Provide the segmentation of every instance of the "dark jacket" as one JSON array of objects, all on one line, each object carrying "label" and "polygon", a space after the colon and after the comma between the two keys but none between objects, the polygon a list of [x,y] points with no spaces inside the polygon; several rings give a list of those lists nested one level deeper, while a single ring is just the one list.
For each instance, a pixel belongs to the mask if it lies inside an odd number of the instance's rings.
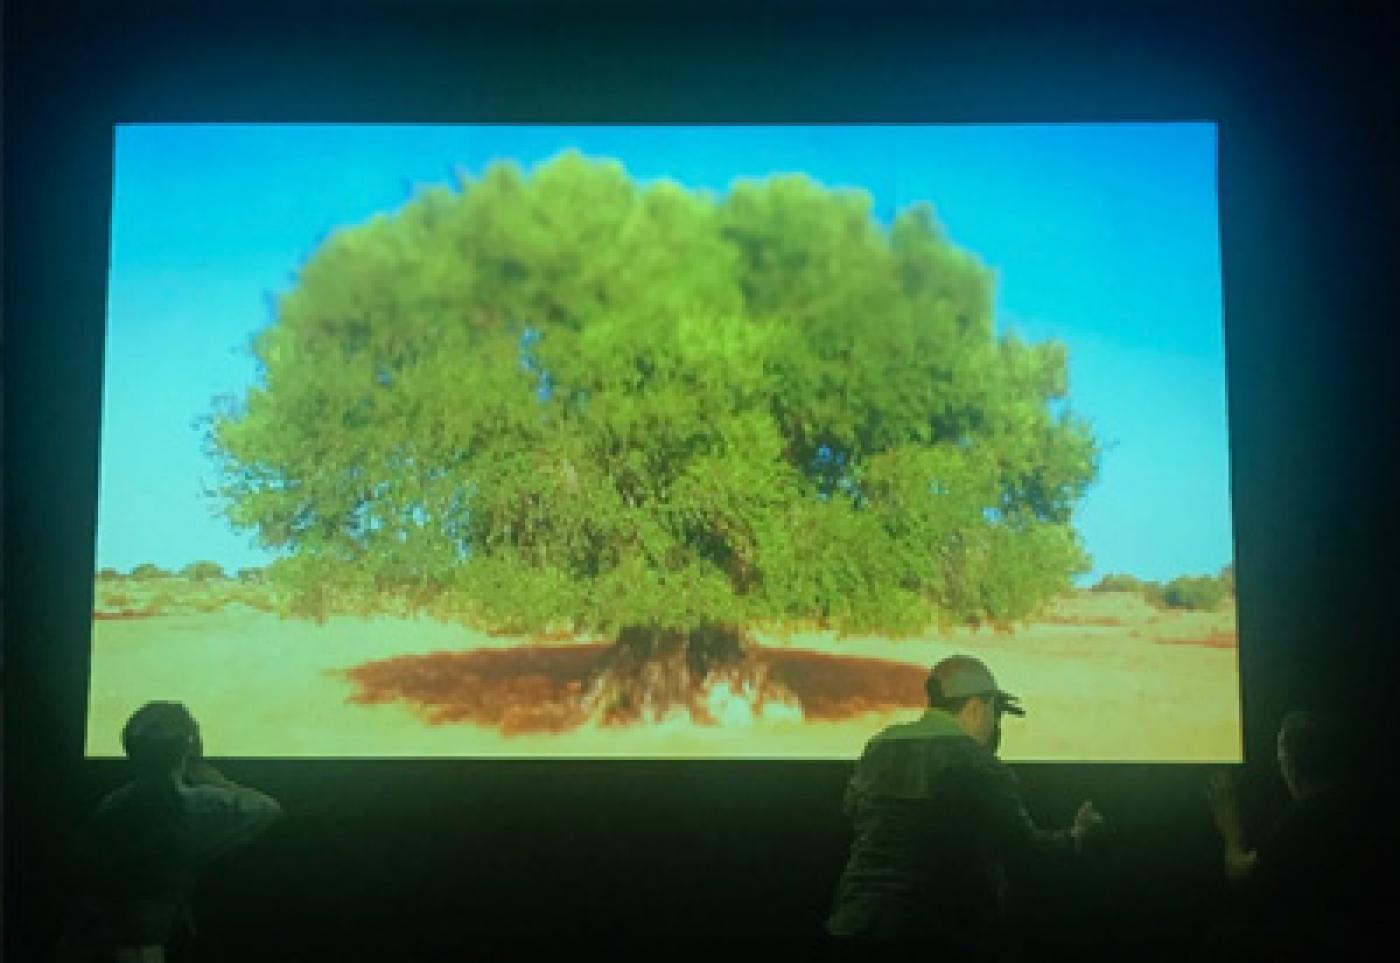
[{"label": "dark jacket", "polygon": [[194,787],[133,782],[107,796],[79,832],[76,842],[80,881],[79,943],[100,946],[145,946],[166,944],[180,924],[190,922],[186,901],[199,872],[213,860],[256,837],[282,813],[276,801],[254,789],[203,785]]},{"label": "dark jacket", "polygon": [[935,938],[958,945],[978,946],[996,938],[1006,914],[1006,859],[1027,850],[1071,852],[1074,843],[1068,831],[1046,832],[1036,827],[1022,802],[1014,776],[996,757],[965,734],[950,714],[931,708],[916,722],[888,727],[869,741],[849,783],[844,804],[856,831],[849,858],[839,881],[827,929],[832,935],[879,940]]},{"label": "dark jacket", "polygon": [[1258,863],[1242,894],[1262,932],[1269,934],[1284,959],[1316,959],[1351,948],[1369,947],[1371,938],[1385,935],[1393,924],[1394,886],[1389,877],[1396,858],[1394,832],[1384,814],[1391,805],[1334,787],[1293,802],[1258,850]]}]

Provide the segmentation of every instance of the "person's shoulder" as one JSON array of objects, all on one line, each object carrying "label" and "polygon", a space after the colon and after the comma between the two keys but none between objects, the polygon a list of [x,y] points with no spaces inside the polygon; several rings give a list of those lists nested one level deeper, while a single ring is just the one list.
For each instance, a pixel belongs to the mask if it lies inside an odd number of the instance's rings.
[{"label": "person's shoulder", "polygon": [[877,732],[867,740],[867,746],[876,746],[891,742],[904,740],[912,737],[915,723],[909,722],[902,722],[889,725]]},{"label": "person's shoulder", "polygon": [[960,731],[950,732],[930,728],[918,722],[892,725],[869,740],[862,755],[862,762],[868,765],[918,765],[925,768],[932,766],[941,769],[979,769],[987,766],[989,755],[975,741]]},{"label": "person's shoulder", "polygon": [[941,741],[947,740],[976,744],[956,724],[936,713],[929,712],[915,719],[889,725],[872,737],[871,742],[911,741]]},{"label": "person's shoulder", "polygon": [[149,793],[143,791],[144,787],[139,782],[131,781],[110,792],[100,800],[88,817],[91,822],[100,824],[116,820],[120,821],[128,818],[131,814],[145,811],[149,807],[143,804],[149,797]]}]

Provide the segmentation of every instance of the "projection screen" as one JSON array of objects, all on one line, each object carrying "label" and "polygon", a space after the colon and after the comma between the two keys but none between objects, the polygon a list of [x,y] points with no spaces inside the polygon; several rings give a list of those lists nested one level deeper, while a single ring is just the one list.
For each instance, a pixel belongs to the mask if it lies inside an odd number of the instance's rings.
[{"label": "projection screen", "polygon": [[1241,742],[1214,127],[1211,123],[915,126],[515,126],[135,125],[116,128],[87,743],[89,756],[119,756],[121,723],[146,700],[181,700],[199,719],[210,754],[247,757],[852,758],[880,727],[923,712],[928,667],[949,654],[978,656],[1028,711],[1005,725],[1001,755],[1010,760],[1239,761]]}]

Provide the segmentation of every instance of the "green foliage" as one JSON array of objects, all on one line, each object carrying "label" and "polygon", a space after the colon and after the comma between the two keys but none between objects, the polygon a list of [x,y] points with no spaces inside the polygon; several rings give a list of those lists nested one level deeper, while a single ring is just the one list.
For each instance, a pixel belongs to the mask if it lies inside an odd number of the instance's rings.
[{"label": "green foliage", "polygon": [[289,606],[288,599],[277,588],[258,579],[246,577],[235,580],[213,574],[219,567],[210,562],[187,566],[178,576],[162,572],[157,576],[133,577],[110,580],[99,575],[94,592],[94,611],[105,615],[118,614],[143,616],[209,614],[221,611],[230,605],[241,605],[265,612],[281,611]]},{"label": "green foliage", "polygon": [[1141,594],[1144,599],[1156,607],[1214,611],[1227,598],[1234,595],[1233,564],[1224,567],[1218,576],[1183,576],[1164,583],[1141,580],[1128,574],[1110,574],[1103,577],[1090,589],[1095,592],[1133,592]]},{"label": "green foliage", "polygon": [[198,582],[214,580],[222,580],[226,578],[225,572],[219,563],[211,561],[197,561],[185,566],[179,573],[181,577]]},{"label": "green foliage", "polygon": [[182,603],[181,594],[173,587],[158,589],[150,595],[144,608],[145,614],[156,615],[174,614],[181,611],[186,607]]},{"label": "green foliage", "polygon": [[125,611],[130,609],[132,602],[131,596],[127,593],[120,591],[111,591],[101,593],[98,598],[100,606],[105,610]]},{"label": "green foliage", "polygon": [[500,163],[475,180],[423,192],[398,211],[332,234],[305,264],[254,347],[264,378],[241,402],[214,415],[210,443],[223,468],[222,493],[229,521],[289,555],[266,570],[284,613],[314,617],[402,604],[524,631],[558,625],[598,629],[816,620],[848,630],[914,631],[934,620],[1020,617],[1063,588],[1087,563],[1070,523],[1071,510],[1096,473],[1097,447],[1085,423],[1051,405],[1067,396],[1065,348],[993,335],[991,272],[946,239],[927,205],[910,208],[886,231],[874,221],[864,192],[828,190],[800,175],[742,183],[721,199],[664,182],[639,187],[618,165],[566,153],[530,174]]},{"label": "green foliage", "polygon": [[1161,602],[1165,607],[1197,610],[1215,610],[1227,596],[1226,588],[1220,579],[1208,576],[1196,576],[1175,578],[1161,588]]},{"label": "green foliage", "polygon": [[1144,592],[1146,587],[1155,583],[1145,582],[1129,574],[1115,573],[1105,575],[1090,590],[1094,592]]},{"label": "green foliage", "polygon": [[137,580],[148,580],[168,577],[169,573],[153,563],[142,563],[135,566],[130,573],[130,578]]}]

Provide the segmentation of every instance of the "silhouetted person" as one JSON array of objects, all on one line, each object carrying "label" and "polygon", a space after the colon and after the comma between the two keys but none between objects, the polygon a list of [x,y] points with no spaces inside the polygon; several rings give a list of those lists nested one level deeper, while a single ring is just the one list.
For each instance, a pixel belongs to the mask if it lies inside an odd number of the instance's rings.
[{"label": "silhouetted person", "polygon": [[954,656],[936,664],[927,682],[930,707],[918,721],[888,727],[868,742],[847,788],[844,807],[854,822],[855,836],[825,928],[855,954],[908,948],[932,959],[993,958],[1008,947],[1005,934],[1008,859],[1029,852],[1076,853],[1085,837],[1103,827],[1102,818],[1088,801],[1081,806],[1071,828],[1055,831],[1040,830],[1029,817],[1011,770],[996,758],[1002,714],[1025,715],[1014,696],[999,690],[987,666],[972,657]]},{"label": "silhouetted person", "polygon": [[1355,788],[1347,779],[1348,743],[1334,719],[1312,712],[1292,711],[1283,720],[1277,738],[1277,761],[1292,802],[1273,830],[1254,848],[1248,843],[1232,780],[1222,773],[1211,780],[1207,791],[1216,825],[1225,843],[1225,872],[1236,892],[1232,955],[1254,948],[1261,958],[1326,958],[1330,951],[1362,946],[1364,938],[1378,934],[1377,889],[1395,870],[1391,824],[1396,816],[1374,804],[1363,804]]},{"label": "silhouetted person", "polygon": [[199,872],[213,860],[256,837],[282,813],[279,804],[269,796],[230,781],[204,760],[198,725],[183,704],[152,701],[135,712],[121,732],[134,779],[105,798],[79,832],[77,842],[81,904],[79,924],[67,947],[67,958],[161,963],[165,947],[179,928],[193,929],[187,899]]}]

